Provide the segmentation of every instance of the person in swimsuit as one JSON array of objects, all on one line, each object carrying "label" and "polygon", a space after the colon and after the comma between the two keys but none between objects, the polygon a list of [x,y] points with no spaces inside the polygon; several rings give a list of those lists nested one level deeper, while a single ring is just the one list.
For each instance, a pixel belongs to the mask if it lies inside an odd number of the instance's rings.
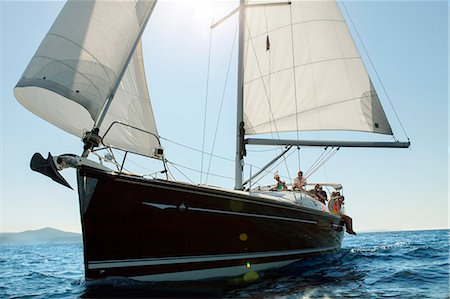
[{"label": "person in swimsuit", "polygon": [[277,171],[274,176],[274,178],[277,182],[277,185],[269,190],[274,191],[286,191],[287,189],[287,187],[284,181],[281,181],[280,177]]},{"label": "person in swimsuit", "polygon": [[341,219],[344,223],[345,224],[346,232],[350,234],[356,235],[356,234],[353,229],[353,227],[352,218],[342,213],[341,210],[344,203],[344,196],[340,196],[340,192],[334,192],[328,204],[331,213],[336,215],[340,215]]}]

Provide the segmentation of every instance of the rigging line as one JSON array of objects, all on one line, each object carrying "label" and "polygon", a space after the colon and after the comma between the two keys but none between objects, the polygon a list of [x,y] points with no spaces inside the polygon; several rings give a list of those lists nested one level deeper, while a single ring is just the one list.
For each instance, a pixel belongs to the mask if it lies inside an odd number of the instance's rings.
[{"label": "rigging line", "polygon": [[[217,120],[216,125],[213,141],[211,150],[211,154],[214,152],[215,144],[221,115],[225,94],[228,81],[230,68],[232,61],[234,47],[237,34],[239,27],[237,23],[236,29],[231,48],[231,51],[228,65],[226,75],[221,101]],[[213,155],[210,155],[210,156],[207,173],[205,183],[207,183]]]},{"label": "rigging line", "polygon": [[[317,93],[316,89],[317,85],[314,79],[314,70],[312,67],[310,73],[311,78],[313,78],[312,83],[313,88],[312,93],[313,102],[317,109],[312,109],[313,114],[314,110],[320,125],[321,125],[321,120],[319,111],[317,108],[319,108],[318,106]],[[312,61],[312,53],[310,39],[310,33],[306,28],[305,36],[306,41],[307,55],[307,61]],[[301,10],[302,15],[303,19],[307,19],[305,15],[305,12],[304,5]],[[302,73],[302,77],[306,71],[306,67],[305,69]],[[305,4],[300,4],[303,5]]]},{"label": "rigging line", "polygon": [[[291,177],[289,169],[287,162],[287,157],[283,156],[283,160],[285,164],[286,169],[289,177],[289,180],[291,180]],[[296,196],[294,192],[294,196],[296,200]],[[291,154],[294,152],[293,150]],[[281,147],[280,148],[281,150]]]},{"label": "rigging line", "polygon": [[276,133],[279,139],[279,135],[274,116],[272,107],[270,101],[269,94],[268,94],[266,85],[263,79],[262,80],[263,76],[261,68],[258,57],[256,53],[255,45],[254,45],[249,28],[248,21],[247,23],[247,18],[245,18],[246,25],[249,37],[248,39],[251,43],[254,56],[255,56],[258,68],[259,73],[261,77],[263,87],[267,102],[268,102],[269,109],[270,115],[273,121]]},{"label": "rigging line", "polygon": [[[306,25],[311,23],[320,22],[328,22],[341,23],[345,23],[345,21],[343,20],[332,19],[320,18],[321,19],[316,19],[304,21],[298,21],[292,24],[295,25]],[[283,25],[275,27],[271,30],[268,33],[274,32],[283,29],[287,28],[291,25]],[[255,34],[252,38],[256,39],[257,38],[262,36],[267,33],[263,32],[261,33]]]},{"label": "rigging line", "polygon": [[345,1],[341,1],[342,5],[343,6],[355,32],[362,46],[377,77],[384,92],[397,119],[398,120],[403,132],[408,140],[409,140],[409,138],[403,125],[392,102],[388,93],[387,92],[375,66],[370,56],[360,35],[358,31],[344,2]]},{"label": "rigging line", "polygon": [[330,151],[327,156],[323,158],[323,159],[319,164],[315,166],[315,168],[311,170],[309,174],[304,177],[307,178],[308,178],[314,173],[323,165],[327,162],[336,154],[339,149],[339,147],[331,150]]},{"label": "rigging line", "polygon": [[327,157],[329,154],[329,152],[327,152],[327,156],[326,154],[321,160],[316,160],[315,164],[308,169],[304,175],[305,178],[309,178],[316,170]]},{"label": "rigging line", "polygon": [[120,165],[117,161],[115,157],[114,153],[112,149],[108,147],[107,150],[111,155],[113,159],[114,162],[113,162],[116,166],[118,171],[120,172]]},{"label": "rigging line", "polygon": [[[277,138],[279,138],[278,130],[276,125],[276,121],[273,115],[272,109],[270,105],[271,91],[271,52],[270,48],[269,31],[267,16],[267,8],[268,7],[264,6],[264,13],[265,23],[267,34],[267,38],[266,47],[268,47],[265,52],[268,52],[268,64],[269,68],[268,81],[268,93],[266,90],[266,96],[269,103],[270,114],[272,114],[273,121],[276,133]],[[265,86],[263,77],[264,77],[259,66],[259,62],[255,52],[255,56],[258,63],[258,66],[262,81],[264,86]],[[286,162],[284,155],[283,158],[282,156],[284,162],[285,160],[285,165],[289,176],[290,176],[289,169]],[[272,125],[270,125],[271,133],[272,137],[272,139],[274,135],[272,129]],[[284,149],[282,146],[280,146],[279,149],[282,153]],[[254,50],[253,40],[252,41],[252,46]],[[271,117],[269,114],[269,119]],[[250,37],[250,33],[249,31],[249,35]]]},{"label": "rigging line", "polygon": [[332,147],[330,150],[326,149],[319,157],[310,167],[306,172],[305,175],[305,177],[309,177],[320,165],[322,162],[323,161],[326,159],[333,149]]},{"label": "rigging line", "polygon": [[[269,49],[266,49],[266,52],[268,52],[268,61],[269,71],[267,76],[268,80],[268,93],[267,98],[269,103],[270,103],[271,91],[271,58],[270,43],[270,39],[269,42]],[[266,30],[266,38],[269,38],[269,31],[267,19],[267,7],[265,6],[263,7],[264,13],[265,22]],[[274,134],[271,121],[270,123],[269,121],[270,128],[270,132],[273,139],[274,138]],[[263,85],[264,83],[264,77],[260,71],[261,76],[261,80],[263,80]],[[269,111],[269,120],[271,116],[271,108]],[[255,55],[257,62],[258,60],[256,53]],[[267,43],[266,46],[267,48]]]},{"label": "rigging line", "polygon": [[[275,169],[284,161],[280,161],[271,168],[266,170],[265,173],[254,183],[257,183],[268,174],[272,173],[274,169]],[[291,181],[291,178],[289,177],[284,176],[280,175],[281,178],[287,179]],[[295,152],[293,151],[285,158],[287,158],[293,154]]]},{"label": "rigging line", "polygon": [[[182,147],[192,150],[197,152],[202,153],[202,151],[198,149],[188,146],[182,144],[168,139],[160,136],[158,137],[162,140],[164,140]],[[235,161],[236,160],[232,159],[216,155],[210,153],[204,152],[204,154],[209,155],[214,157],[219,158],[223,160],[229,161],[234,163]]]},{"label": "rigging line", "polygon": [[[280,74],[284,72],[290,71],[291,69],[296,68],[301,69],[299,68],[305,69],[305,67],[310,66],[318,65],[322,64],[326,62],[342,61],[353,60],[360,60],[360,56],[354,56],[356,57],[350,57],[334,58],[320,59],[306,63],[302,63],[294,66],[290,66],[281,68],[279,70],[275,71],[270,74],[265,75],[261,78],[265,78],[275,74]],[[262,79],[258,77],[247,81],[246,83],[252,83],[260,79]]]},{"label": "rigging line", "polygon": [[160,173],[159,171],[157,172],[145,174],[140,175],[143,177],[150,177],[154,179],[157,178],[158,173]]},{"label": "rigging line", "polygon": [[314,168],[319,162],[326,153],[327,155],[327,148],[325,148],[325,149],[320,155],[313,163],[304,173],[305,177],[310,171],[310,170]]},{"label": "rigging line", "polygon": [[[268,94],[267,96],[270,104],[271,90],[271,51],[270,47],[269,30],[268,22],[267,17],[267,8],[268,7],[264,6],[264,14],[266,30],[267,31],[266,52],[268,52],[268,64],[269,68],[268,83]],[[283,154],[283,160],[285,163],[286,168],[289,176],[290,178],[290,174],[288,166],[286,160],[285,156]],[[275,128],[278,139],[279,137],[278,130],[275,123],[275,118],[274,120]],[[282,153],[284,150],[282,146],[281,147],[280,145],[279,149]],[[271,130],[271,134],[273,137],[272,126],[270,126]],[[272,114],[272,110],[270,106],[270,110]],[[260,73],[263,78],[261,70],[260,72]],[[295,199],[296,199],[296,195],[294,194]],[[258,58],[256,57],[256,58],[258,62]],[[262,81],[264,81],[263,79],[262,77]]]},{"label": "rigging line", "polygon": [[170,176],[172,181],[176,181],[175,177],[169,168],[168,166],[167,169],[169,176],[170,179]]},{"label": "rigging line", "polygon": [[[257,183],[268,174],[270,173],[282,163],[283,163],[283,161],[279,161],[279,162],[275,164],[270,167],[265,171],[262,173],[260,178],[254,182],[252,182],[253,185]],[[287,158],[293,154],[294,152],[295,151],[291,151],[286,157]],[[280,175],[281,178],[285,178],[291,180],[291,178]]]},{"label": "rigging line", "polygon": [[[126,161],[128,161],[135,165],[136,166],[144,170],[148,171],[152,173],[156,171],[153,170],[142,166],[136,162],[135,162],[128,157],[127,157]],[[124,156],[124,154],[123,156],[119,150],[117,153],[117,154],[123,158]],[[130,171],[124,168],[122,169],[125,169],[126,171]]]},{"label": "rigging line", "polygon": [[167,167],[168,177],[170,178],[171,176],[171,179],[169,180],[176,181],[176,179],[174,175],[170,169],[169,168],[167,164],[167,163],[168,162],[166,158],[164,162],[166,163]]},{"label": "rigging line", "polygon": [[316,167],[308,177],[318,170],[321,167],[326,163],[336,154],[339,149],[338,147],[337,149],[336,149],[328,155],[326,159],[323,160],[321,164]]},{"label": "rigging line", "polygon": [[[266,99],[268,103],[269,109],[270,114],[274,125],[277,138],[279,139],[279,132],[277,127],[275,118],[273,112],[272,106],[271,106],[269,94],[268,94],[266,85],[263,79],[262,80],[261,78]],[[258,57],[256,53],[256,49],[250,32],[247,18],[245,18],[246,25],[249,37],[248,39],[251,43],[252,48],[254,56],[255,56],[258,68],[259,73],[261,77],[262,78],[264,77],[263,76],[260,64]],[[286,159],[283,155],[283,161],[285,162],[285,166],[289,176],[290,176],[289,168],[286,161]],[[282,152],[282,148],[280,145],[280,149]]]},{"label": "rigging line", "polygon": [[[184,168],[188,170],[196,172],[200,172],[200,170],[191,168],[186,166],[181,165],[173,162],[169,162],[173,165],[176,165],[180,167]],[[210,173],[211,176],[214,176],[228,179],[233,180],[235,179],[231,177],[230,177],[217,174]]]},{"label": "rigging line", "polygon": [[[274,169],[280,165],[283,161],[281,161],[271,169],[269,169],[257,176],[261,178],[254,182],[252,180],[252,185],[256,184],[258,182],[268,174],[272,172],[273,170]],[[257,166],[253,164],[245,164],[243,165],[253,167],[260,170],[262,167]],[[290,179],[292,178],[284,176],[280,175],[281,178]],[[293,153],[292,151],[286,158],[289,158]],[[279,149],[274,149],[277,150]]]},{"label": "rigging line", "polygon": [[[102,92],[101,92],[99,88],[88,76],[90,74],[78,72],[74,67],[65,62],[55,59],[54,58],[41,55],[35,55],[34,57],[47,59],[54,62],[59,63],[74,71],[74,73],[85,79],[94,87],[97,92],[100,99],[103,100]],[[99,113],[101,112],[102,107],[99,107],[100,112]],[[106,98],[105,102],[107,100]],[[98,104],[97,107],[99,106]]]},{"label": "rigging line", "polygon": [[[295,63],[294,39],[293,29],[292,14],[292,5],[289,6],[290,15],[290,19],[291,27],[290,25],[291,33],[291,47],[293,67],[293,75],[294,83],[293,81],[294,88],[295,102],[296,122],[296,136],[298,141],[299,139],[299,128],[298,107],[298,103],[296,78]],[[299,147],[297,147],[298,151],[297,150],[298,156],[297,154],[298,164],[298,168],[301,169],[300,162],[300,154]]]},{"label": "rigging line", "polygon": [[202,183],[203,167],[204,155],[205,139],[206,131],[207,113],[209,86],[210,69],[211,57],[212,34],[212,28],[210,28],[209,41],[209,52],[208,56],[207,75],[206,82],[205,103],[204,109],[203,130],[203,134],[201,162],[200,183]]},{"label": "rigging line", "polygon": [[[324,165],[323,168],[325,176],[325,180],[328,182],[330,181],[328,175],[326,168],[326,165]],[[326,188],[328,192],[330,192],[330,188],[327,186],[324,187]]]},{"label": "rigging line", "polygon": [[99,159],[99,163],[102,165],[103,165],[103,161],[106,161],[106,159],[105,159],[98,154],[98,152],[94,151],[91,153],[94,154]]},{"label": "rigging line", "polygon": [[253,164],[248,163],[244,163],[244,166],[248,166],[253,167],[260,170],[261,169],[263,168],[258,166],[257,166]]},{"label": "rigging line", "polygon": [[196,184],[188,177],[176,167],[174,163],[169,161],[165,161],[169,164],[170,164],[181,174],[190,182],[194,185]]},{"label": "rigging line", "polygon": [[[117,169],[118,172],[120,170],[120,166],[118,162],[116,160],[114,156],[115,155],[111,155],[113,159],[110,160],[105,158],[106,157],[102,157],[98,152],[94,151],[91,153],[94,154],[99,160],[100,164],[104,165],[103,162],[105,162],[113,164]],[[109,155],[110,153],[109,148],[105,148]]]},{"label": "rigging line", "polygon": [[112,79],[111,77],[110,79],[110,75],[105,65],[92,53],[87,49],[80,44],[76,43],[75,41],[68,38],[59,34],[53,33],[48,33],[47,36],[55,36],[59,38],[63,39],[67,42],[71,43],[77,47],[81,50],[83,50],[79,52],[85,52],[97,62],[96,66],[97,65],[101,66],[101,67],[105,74],[108,78],[111,83]]}]

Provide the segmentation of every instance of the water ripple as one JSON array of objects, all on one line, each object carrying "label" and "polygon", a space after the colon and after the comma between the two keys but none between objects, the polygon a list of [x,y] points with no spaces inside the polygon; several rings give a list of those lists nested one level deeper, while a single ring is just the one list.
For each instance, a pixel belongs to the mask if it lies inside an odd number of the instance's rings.
[{"label": "water ripple", "polygon": [[103,297],[201,297],[205,298],[218,297],[234,298],[243,297],[292,299],[307,298],[449,298],[449,230],[444,230],[430,231],[371,233],[360,234],[356,237],[347,237],[344,241],[342,250],[336,254],[307,259],[275,271],[259,273],[260,279],[252,284],[236,278],[225,282],[211,282],[172,284],[156,284],[139,282],[119,277],[87,282],[84,279],[83,250],[81,244],[51,244],[20,246],[2,246],[0,252],[0,298],[67,298],[84,297],[88,298]]}]

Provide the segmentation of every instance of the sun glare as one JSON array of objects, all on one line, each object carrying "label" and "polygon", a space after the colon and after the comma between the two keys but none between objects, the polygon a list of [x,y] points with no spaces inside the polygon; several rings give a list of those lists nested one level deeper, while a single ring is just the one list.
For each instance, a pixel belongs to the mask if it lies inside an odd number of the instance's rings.
[{"label": "sun glare", "polygon": [[219,20],[225,16],[233,10],[240,3],[237,1],[228,1],[198,0],[190,0],[188,1],[176,1],[178,9],[186,13],[187,11],[191,15],[190,21],[195,23],[195,25],[200,27],[205,28],[209,31],[210,26],[215,22]]},{"label": "sun glare", "polygon": [[199,23],[203,23],[207,25],[211,24],[213,20],[213,5],[212,1],[200,0],[194,0],[196,1],[191,1],[193,8],[192,6],[193,12],[193,20]]}]

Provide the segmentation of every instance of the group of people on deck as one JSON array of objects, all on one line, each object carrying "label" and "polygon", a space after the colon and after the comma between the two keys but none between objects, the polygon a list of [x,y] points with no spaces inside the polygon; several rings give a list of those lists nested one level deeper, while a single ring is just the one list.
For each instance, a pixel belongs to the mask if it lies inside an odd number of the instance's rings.
[{"label": "group of people on deck", "polygon": [[[344,203],[344,196],[341,195],[339,191],[332,192],[329,200],[326,192],[320,184],[316,184],[312,190],[306,191],[305,187],[307,183],[302,171],[298,171],[298,176],[294,179],[293,190],[301,190],[305,191],[314,198],[324,204],[328,201],[328,206],[330,213],[341,216],[341,221],[345,222],[346,231],[350,234],[357,234],[353,231],[352,224],[352,218],[342,213],[341,210]],[[270,189],[272,191],[287,191],[288,189],[285,182],[281,180],[281,179],[277,171],[274,176],[274,178],[277,182],[276,186]]]}]

